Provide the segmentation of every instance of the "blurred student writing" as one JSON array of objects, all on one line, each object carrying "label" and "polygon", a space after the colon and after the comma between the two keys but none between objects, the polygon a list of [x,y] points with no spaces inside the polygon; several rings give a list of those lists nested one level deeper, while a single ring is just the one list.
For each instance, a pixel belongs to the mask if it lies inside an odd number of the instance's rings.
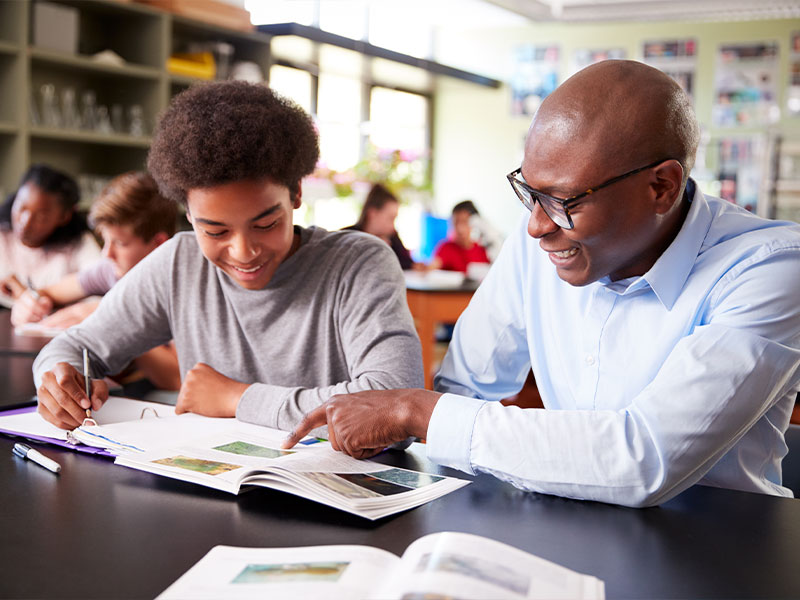
[{"label": "blurred student writing", "polygon": [[[11,322],[17,326],[32,322],[40,322],[45,327],[66,328],[81,322],[97,308],[102,297],[128,272],[152,251],[175,234],[177,218],[177,205],[160,194],[157,185],[150,175],[144,172],[128,172],[113,179],[94,202],[89,215],[91,225],[104,241],[102,257],[81,271],[69,274],[54,284],[35,291],[27,290],[18,298],[12,309]],[[177,390],[180,386],[180,376],[174,344],[170,343],[157,346],[135,359],[130,367],[114,379],[129,379],[133,371],[149,380],[158,389]],[[59,306],[65,307],[52,313]]]},{"label": "blurred student writing", "polygon": [[25,173],[16,192],[10,196],[0,208],[0,293],[17,298],[25,289],[25,283],[40,288],[56,283],[66,275],[77,271],[95,261],[100,255],[100,248],[90,232],[85,220],[76,210],[79,199],[78,186],[72,178],[45,165],[35,163]]}]

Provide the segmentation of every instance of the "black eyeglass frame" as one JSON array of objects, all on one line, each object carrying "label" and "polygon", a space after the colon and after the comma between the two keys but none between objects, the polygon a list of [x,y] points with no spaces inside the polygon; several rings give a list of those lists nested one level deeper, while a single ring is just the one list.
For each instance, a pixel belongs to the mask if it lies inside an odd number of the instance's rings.
[{"label": "black eyeglass frame", "polygon": [[[506,176],[517,196],[524,206],[532,212],[537,201],[550,219],[557,225],[563,229],[573,229],[574,225],[571,215],[570,210],[579,200],[628,177],[656,166],[671,159],[665,158],[614,177],[596,186],[591,187],[579,194],[563,199],[549,195],[534,189],[524,181],[516,177],[521,174],[521,167],[513,171]],[[553,215],[548,208],[548,203],[542,202],[541,198],[545,198],[550,204],[550,209],[556,210],[554,205],[560,205],[566,219],[565,223],[559,214]],[[529,194],[530,198],[526,198],[517,186]]]}]

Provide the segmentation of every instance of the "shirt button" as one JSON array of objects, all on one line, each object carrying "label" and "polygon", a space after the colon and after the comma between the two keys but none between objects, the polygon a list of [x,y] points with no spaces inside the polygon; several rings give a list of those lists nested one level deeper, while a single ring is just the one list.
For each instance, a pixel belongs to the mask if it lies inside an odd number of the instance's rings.
[{"label": "shirt button", "polygon": [[595,363],[595,358],[591,355],[587,355],[585,358],[585,360],[586,364],[591,366],[592,365]]}]

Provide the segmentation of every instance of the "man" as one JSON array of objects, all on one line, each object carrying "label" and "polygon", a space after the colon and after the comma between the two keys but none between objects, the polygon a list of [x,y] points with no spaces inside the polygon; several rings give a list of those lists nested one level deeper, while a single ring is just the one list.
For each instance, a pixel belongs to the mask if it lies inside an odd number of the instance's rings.
[{"label": "man", "polygon": [[[591,66],[573,76],[544,101],[529,129],[521,171],[510,173],[511,184],[530,212],[510,239],[456,327],[454,338],[435,384],[438,392],[407,390],[394,392],[395,402],[386,402],[388,392],[339,397],[309,414],[285,444],[292,445],[307,428],[327,423],[336,448],[363,458],[407,434],[426,438],[429,459],[469,472],[485,471],[526,490],[635,506],[660,504],[696,483],[787,496],[792,492],[781,485],[781,461],[787,450],[783,437],[800,382],[800,226],[760,219],[733,205],[701,194],[689,178],[698,142],[698,128],[688,98],[667,75],[633,61],[610,61]],[[546,410],[502,406],[497,400],[516,392],[531,364]]]}]

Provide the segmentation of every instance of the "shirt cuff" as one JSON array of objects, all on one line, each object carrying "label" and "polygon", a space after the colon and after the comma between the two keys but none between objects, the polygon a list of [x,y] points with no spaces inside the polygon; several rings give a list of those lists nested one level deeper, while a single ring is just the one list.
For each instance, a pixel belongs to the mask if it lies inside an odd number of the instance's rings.
[{"label": "shirt cuff", "polygon": [[442,395],[435,406],[427,429],[426,450],[428,459],[438,464],[474,474],[470,460],[472,439],[475,423],[478,413],[487,402],[483,400],[447,393]]}]

